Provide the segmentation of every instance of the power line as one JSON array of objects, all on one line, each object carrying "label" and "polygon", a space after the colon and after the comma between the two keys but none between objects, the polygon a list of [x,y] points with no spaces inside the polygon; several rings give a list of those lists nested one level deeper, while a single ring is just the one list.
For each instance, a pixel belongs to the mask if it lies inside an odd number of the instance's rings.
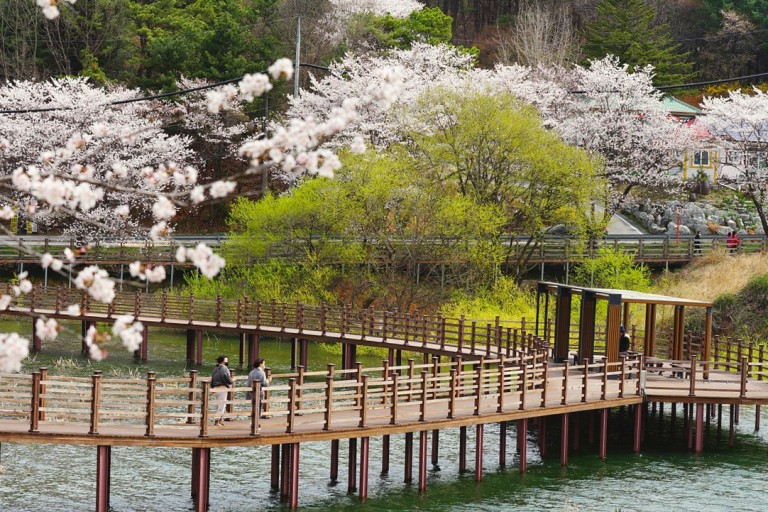
[{"label": "power line", "polygon": [[[186,89],[170,92],[115,101],[104,104],[104,106],[120,105],[166,98],[193,93],[218,87],[241,81],[245,77],[241,76],[239,77],[225,80],[213,83]],[[27,109],[5,110],[0,110],[0,114],[42,113],[47,112],[72,110],[77,107],[50,107],[48,108]],[[330,71],[330,68],[312,64],[300,63],[300,67],[309,67],[326,71]]]},{"label": "power line", "polygon": [[[163,93],[110,102],[103,105],[104,106],[120,105],[166,98],[189,94],[222,86],[238,82],[245,77],[238,77],[196,87],[184,89],[172,92]],[[700,82],[655,86],[655,89],[662,91],[667,90],[698,87],[723,83],[754,79],[768,76],[768,72],[755,74],[714,80]],[[41,113],[59,111],[66,111],[75,109],[77,107],[50,107],[48,108],[4,110],[0,110],[0,115],[8,114]],[[331,71],[330,68],[313,64],[305,63],[300,63],[300,67],[305,67],[327,71]],[[583,94],[587,91],[579,90],[567,91],[571,94]]]}]

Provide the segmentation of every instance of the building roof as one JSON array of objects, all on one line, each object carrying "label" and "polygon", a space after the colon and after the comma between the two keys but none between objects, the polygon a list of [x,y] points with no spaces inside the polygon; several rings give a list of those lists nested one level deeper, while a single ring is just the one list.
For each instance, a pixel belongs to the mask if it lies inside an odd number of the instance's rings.
[{"label": "building roof", "polygon": [[675,116],[683,118],[692,118],[698,116],[701,112],[701,110],[689,104],[670,96],[664,95],[661,100],[661,108],[666,111]]}]

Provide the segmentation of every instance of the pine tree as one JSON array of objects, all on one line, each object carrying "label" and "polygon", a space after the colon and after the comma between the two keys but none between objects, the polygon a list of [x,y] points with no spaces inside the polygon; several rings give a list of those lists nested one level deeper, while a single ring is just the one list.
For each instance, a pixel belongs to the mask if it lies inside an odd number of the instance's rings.
[{"label": "pine tree", "polygon": [[652,7],[644,0],[600,0],[596,7],[597,15],[593,22],[587,25],[584,32],[585,37],[584,54],[588,60],[600,59],[609,54],[619,57],[620,61],[630,66],[630,70],[653,64],[656,73],[655,84],[679,83],[689,81],[693,76],[693,63],[687,61],[688,54],[681,51],[681,47],[672,40],[667,24],[654,24],[655,13]]}]

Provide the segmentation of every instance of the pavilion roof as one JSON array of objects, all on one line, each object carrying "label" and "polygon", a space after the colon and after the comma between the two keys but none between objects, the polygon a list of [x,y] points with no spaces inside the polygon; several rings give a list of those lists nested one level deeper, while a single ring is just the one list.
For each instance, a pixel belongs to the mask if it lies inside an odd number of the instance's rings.
[{"label": "pavilion roof", "polygon": [[712,307],[712,302],[675,297],[641,292],[630,290],[586,287],[582,286],[566,285],[561,283],[545,282],[539,282],[539,287],[545,287],[548,291],[555,292],[560,288],[565,288],[569,289],[571,294],[585,291],[594,293],[599,298],[607,299],[611,296],[620,296],[621,301],[627,303],[655,304],[666,305],[675,305],[699,307]]}]

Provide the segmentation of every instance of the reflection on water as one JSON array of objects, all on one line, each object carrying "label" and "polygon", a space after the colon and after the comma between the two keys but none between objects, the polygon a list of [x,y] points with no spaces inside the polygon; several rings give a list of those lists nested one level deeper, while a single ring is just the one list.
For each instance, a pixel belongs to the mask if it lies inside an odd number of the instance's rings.
[{"label": "reflection on water", "polygon": [[[669,440],[669,421],[664,424],[664,438],[659,441],[658,420],[650,421],[644,453],[634,456],[626,439],[630,431],[610,433],[608,460],[599,461],[596,448],[583,440],[580,451],[570,456],[568,468],[560,468],[558,446],[550,444],[550,457],[542,462],[532,436],[529,440],[529,472],[522,476],[517,469],[515,428],[507,429],[508,468],[498,467],[498,425],[486,425],[484,443],[484,480],[475,484],[473,471],[458,474],[458,429],[441,430],[439,467],[430,468],[427,492],[421,496],[415,483],[404,484],[403,435],[391,436],[390,473],[381,477],[380,438],[371,440],[369,499],[362,505],[356,495],[347,493],[347,442],[341,441],[339,483],[329,484],[330,442],[301,444],[299,502],[302,510],[402,511],[407,510],[450,511],[554,510],[605,511],[679,511],[720,510],[764,511],[767,439],[768,424],[755,434],[753,408],[742,408],[736,448],[727,449],[727,431],[717,444],[713,424],[702,456],[688,452],[679,417],[677,438]],[[96,447],[4,443],[0,447],[0,511],[94,510]],[[114,447],[112,451],[111,506],[113,511],[188,511],[194,509],[190,495],[191,449]],[[288,509],[269,488],[270,447],[245,448],[212,449],[210,503],[212,512]],[[149,363],[136,363],[129,354],[115,348],[106,362],[90,363],[79,355],[79,344],[72,335],[45,345],[43,353],[25,365],[25,372],[47,365],[53,373],[88,374],[96,368],[108,374],[143,373],[152,369],[162,376],[183,374],[186,339],[183,332],[150,331]],[[237,338],[211,335],[205,338],[203,376],[210,372],[216,355],[226,352],[236,364],[238,348]],[[288,342],[262,342],[261,353],[277,373],[288,371]],[[328,359],[339,363],[340,357],[310,344],[310,370],[323,370]],[[469,428],[467,467],[474,468],[474,428]],[[0,328],[29,331],[28,323],[2,322]],[[381,357],[363,357],[365,366],[378,365]],[[552,444],[559,440],[555,431],[548,436]]]}]

